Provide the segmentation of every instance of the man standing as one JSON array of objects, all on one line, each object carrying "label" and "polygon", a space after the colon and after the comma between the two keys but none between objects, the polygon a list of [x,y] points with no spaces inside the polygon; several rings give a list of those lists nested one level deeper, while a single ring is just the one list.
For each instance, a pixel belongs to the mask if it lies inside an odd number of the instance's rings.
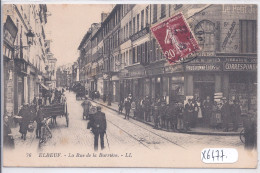
[{"label": "man standing", "polygon": [[91,104],[91,102],[87,99],[81,104],[83,108],[83,120],[85,116],[88,120],[89,116],[89,111]]},{"label": "man standing", "polygon": [[236,132],[238,129],[238,119],[241,115],[241,111],[240,106],[238,103],[238,100],[234,100],[233,102],[234,104],[232,106],[231,113],[232,111],[231,115],[233,124],[233,130]]},{"label": "man standing", "polygon": [[190,122],[194,112],[194,106],[192,104],[192,99],[188,99],[188,102],[185,106],[184,110],[185,112],[184,117],[184,121],[185,129],[186,131],[190,130]]},{"label": "man standing", "polygon": [[125,101],[125,106],[124,104],[125,108],[125,119],[128,119],[129,121],[129,116],[131,107],[131,103],[129,98],[126,98]]},{"label": "man standing", "polygon": [[40,107],[39,110],[37,112],[36,122],[37,122],[36,134],[36,138],[40,138],[41,134],[41,128],[43,124],[42,123],[42,122],[44,118],[44,113],[42,109]]},{"label": "man standing", "polygon": [[224,132],[228,132],[228,126],[230,114],[231,110],[230,112],[230,106],[226,99],[226,97],[224,97],[222,98],[223,102],[223,106],[221,108],[221,113],[223,120],[223,122]]},{"label": "man standing", "polygon": [[205,123],[204,125],[208,126],[209,124],[210,118],[212,113],[212,109],[213,105],[211,101],[209,96],[208,95],[205,101],[204,99],[203,108],[204,112],[203,110],[204,123]]},{"label": "man standing", "polygon": [[94,115],[90,120],[88,127],[89,128],[91,128],[94,135],[94,150],[97,151],[98,149],[98,141],[100,135],[101,147],[102,151],[104,148],[104,135],[106,132],[107,124],[105,115],[102,111],[101,113],[101,107],[99,106],[97,107],[97,111]]},{"label": "man standing", "polygon": [[3,136],[3,146],[4,148],[13,149],[14,147],[14,141],[10,126],[9,127],[9,123],[8,120],[9,122],[8,116],[4,116],[4,122],[3,133],[4,131]]},{"label": "man standing", "polygon": [[30,108],[28,104],[24,104],[24,105],[20,111],[19,111],[18,115],[22,117],[22,119],[20,123],[20,127],[19,132],[22,134],[21,139],[26,140],[26,136],[27,132],[30,119]]},{"label": "man standing", "polygon": [[143,102],[144,108],[144,117],[146,122],[150,122],[150,107],[151,105],[150,100],[148,96],[146,96]]}]

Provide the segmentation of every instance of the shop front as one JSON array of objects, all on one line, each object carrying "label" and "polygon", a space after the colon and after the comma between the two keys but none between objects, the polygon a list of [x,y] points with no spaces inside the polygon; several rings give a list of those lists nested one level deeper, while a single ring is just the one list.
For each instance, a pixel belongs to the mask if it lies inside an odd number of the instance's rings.
[{"label": "shop front", "polygon": [[250,110],[256,112],[257,76],[257,62],[256,58],[250,57],[217,57],[209,58],[211,62],[206,61],[197,63],[198,62],[189,63],[185,64],[184,83],[185,89],[184,93],[186,97],[191,97],[198,98],[202,103],[209,96],[212,102],[219,102],[223,96],[227,98],[232,105],[234,100],[238,100],[241,108],[242,112],[247,112]]},{"label": "shop front", "polygon": [[126,68],[128,69],[120,73],[120,99],[123,99],[126,98],[130,93],[134,99],[137,99],[144,96],[144,82],[146,77],[145,70],[144,66],[143,66],[139,64],[132,66]]},{"label": "shop front", "polygon": [[[166,78],[164,75],[164,62],[166,61],[161,61],[155,64],[151,64],[147,67],[146,68],[146,72],[147,78],[145,79],[146,87],[145,87],[146,89],[149,88],[149,95],[147,91],[145,91],[148,96],[150,96],[151,99],[156,99],[164,97],[164,99],[165,99],[168,93],[168,84],[169,80],[167,76]],[[150,80],[150,86],[148,87],[147,88],[148,80]]]},{"label": "shop front", "polygon": [[167,77],[169,82],[169,91],[166,96],[166,99],[167,103],[171,103],[177,101],[183,102],[185,98],[184,91],[184,67],[182,64],[178,64],[174,65],[167,64],[165,67],[165,77]]},{"label": "shop front", "polygon": [[111,79],[111,90],[113,98],[112,99],[113,102],[119,102],[120,98],[120,90],[119,79],[118,75],[113,75]]},{"label": "shop front", "polygon": [[4,114],[8,116],[12,116],[14,113],[14,99],[15,101],[14,94],[14,48],[14,43],[17,33],[18,30],[16,26],[9,15],[7,17],[3,27],[3,38],[3,64],[4,70],[3,68],[4,76],[3,74],[4,80]]},{"label": "shop front", "polygon": [[231,103],[233,99],[238,99],[241,107],[242,113],[247,113],[245,112],[251,111],[256,113],[257,107],[257,60],[256,58],[248,57],[239,57],[235,58],[225,58],[225,62],[223,64],[223,68],[224,74],[228,80],[229,83],[228,88],[228,97]]},{"label": "shop front", "polygon": [[28,65],[26,61],[22,58],[15,58],[15,62],[14,60],[15,65],[15,69],[14,84],[15,82],[14,89],[15,87],[14,91],[15,99],[14,101],[15,105],[14,111],[16,115],[17,114],[19,110],[19,109],[23,104],[25,102],[25,98],[28,98],[26,97],[25,96],[25,82],[27,78],[27,69]]},{"label": "shop front", "polygon": [[199,58],[189,63],[185,64],[185,91],[184,91],[186,98],[184,99],[192,97],[198,99],[202,102],[208,97],[210,98],[211,102],[217,101],[216,100],[216,95],[220,95],[223,96],[223,89],[226,88],[222,86],[225,79],[224,79],[222,71],[223,69],[223,65],[220,58],[216,58],[212,57],[212,58],[207,57],[207,59],[203,58]]}]

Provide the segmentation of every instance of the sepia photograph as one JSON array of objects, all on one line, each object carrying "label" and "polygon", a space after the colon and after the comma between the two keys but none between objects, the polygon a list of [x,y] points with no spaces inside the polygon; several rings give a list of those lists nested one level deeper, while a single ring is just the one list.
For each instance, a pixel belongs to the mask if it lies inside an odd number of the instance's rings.
[{"label": "sepia photograph", "polygon": [[257,58],[258,4],[173,4],[90,4],[10,3],[4,2],[2,6],[2,23],[1,84],[2,162],[4,167],[118,167],[173,168],[256,168],[258,163],[257,140]]}]

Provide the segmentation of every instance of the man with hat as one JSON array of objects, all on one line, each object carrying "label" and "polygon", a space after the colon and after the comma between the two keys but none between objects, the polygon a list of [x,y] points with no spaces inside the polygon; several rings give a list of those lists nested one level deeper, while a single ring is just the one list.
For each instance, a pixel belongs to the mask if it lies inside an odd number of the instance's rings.
[{"label": "man with hat", "polygon": [[191,119],[193,115],[194,110],[194,106],[192,104],[192,99],[190,98],[189,97],[188,102],[185,106],[184,109],[184,127],[186,131],[189,131],[190,129],[190,125]]},{"label": "man with hat", "polygon": [[233,131],[235,131],[235,133],[238,129],[238,119],[241,115],[241,111],[240,106],[238,103],[240,102],[238,101],[240,100],[236,99],[232,101],[234,102],[232,103],[234,103],[231,108],[231,116],[233,124]]},{"label": "man with hat", "polygon": [[229,103],[227,101],[226,97],[223,97],[222,99],[223,103],[223,106],[221,108],[221,113],[223,121],[224,132],[228,132],[228,125],[230,117],[230,115],[231,111]]},{"label": "man with hat", "polygon": [[94,150],[97,151],[98,149],[98,141],[100,135],[101,148],[103,151],[104,147],[104,135],[106,132],[107,125],[105,113],[101,112],[101,107],[99,106],[97,106],[97,111],[94,115],[90,120],[88,127],[89,128],[91,128],[94,135]]},{"label": "man with hat", "polygon": [[84,101],[84,103],[83,101],[81,105],[83,108],[83,120],[85,116],[87,120],[89,118],[89,114],[91,105],[91,103],[88,99],[87,97]]},{"label": "man with hat", "polygon": [[21,139],[26,140],[26,136],[27,132],[30,119],[30,117],[31,111],[28,103],[24,103],[23,107],[21,109],[18,114],[18,115],[22,117],[22,119],[20,123],[19,122],[20,126],[19,132],[22,134]]}]

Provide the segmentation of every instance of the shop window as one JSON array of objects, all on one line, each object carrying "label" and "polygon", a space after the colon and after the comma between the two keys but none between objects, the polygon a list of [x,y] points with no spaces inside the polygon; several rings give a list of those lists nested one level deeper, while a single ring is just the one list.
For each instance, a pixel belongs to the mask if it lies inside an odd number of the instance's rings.
[{"label": "shop window", "polygon": [[153,38],[152,43],[151,49],[152,47],[151,52],[152,61],[155,61],[156,59],[156,40],[154,39]]},{"label": "shop window", "polygon": [[184,77],[182,76],[173,76],[172,78],[171,76],[170,89],[170,100],[172,100],[177,99],[177,100],[184,96]]},{"label": "shop window", "polygon": [[125,32],[126,34],[125,29],[125,25],[124,28],[123,35],[123,39],[124,41],[126,37],[124,36],[126,35]]},{"label": "shop window", "polygon": [[161,4],[161,18],[167,17],[166,16],[166,5],[165,4]]},{"label": "shop window", "polygon": [[244,113],[250,110],[252,110],[256,112],[257,105],[256,103],[257,95],[256,74],[249,73],[235,72],[237,73],[230,74],[229,77],[229,99],[231,104],[234,99],[238,99],[242,112],[244,112]]},{"label": "shop window", "polygon": [[146,27],[150,24],[148,23],[149,15],[149,6],[147,6],[145,10],[146,12],[146,18],[145,19],[146,23]]},{"label": "shop window", "polygon": [[130,20],[129,25],[129,36],[133,35],[132,34],[132,22]]},{"label": "shop window", "polygon": [[144,94],[145,96],[149,96],[150,94],[150,79],[145,79],[144,88]]},{"label": "shop window", "polygon": [[144,27],[144,10],[142,10],[141,13],[141,29],[145,28]]},{"label": "shop window", "polygon": [[142,49],[141,45],[139,46],[137,46],[137,62],[141,62],[139,61],[143,58],[141,57],[142,55],[141,51],[142,53]]},{"label": "shop window", "polygon": [[140,15],[138,13],[137,18],[137,33],[140,29],[139,25],[140,27],[140,20],[139,19]]},{"label": "shop window", "polygon": [[240,49],[241,53],[256,53],[257,42],[257,38],[256,31],[257,31],[256,26],[256,21],[254,20],[240,20]]},{"label": "shop window", "polygon": [[153,7],[153,23],[156,23],[157,21],[157,4],[154,4]]},{"label": "shop window", "polygon": [[130,37],[129,36],[128,29],[128,24],[126,24],[126,38]]},{"label": "shop window", "polygon": [[133,19],[133,33],[131,34],[134,34],[136,30],[135,26],[136,28],[135,21],[135,16]]},{"label": "shop window", "polygon": [[132,50],[132,52],[133,56],[132,54],[133,60],[133,64],[137,62],[137,58],[136,55],[137,57],[136,52],[137,52],[136,49],[138,48],[134,47]]}]

